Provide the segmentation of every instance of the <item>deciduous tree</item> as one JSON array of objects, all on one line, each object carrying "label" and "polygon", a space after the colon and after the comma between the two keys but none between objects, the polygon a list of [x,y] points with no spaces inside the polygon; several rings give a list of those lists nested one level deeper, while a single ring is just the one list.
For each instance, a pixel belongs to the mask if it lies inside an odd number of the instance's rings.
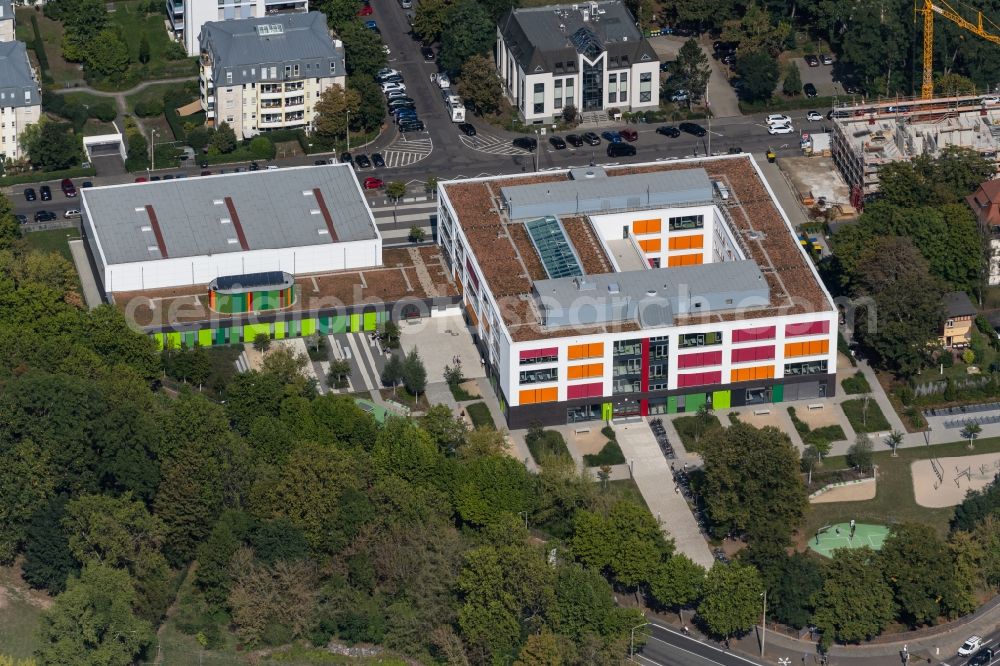
[{"label": "deciduous tree", "polygon": [[457,0],[447,11],[445,22],[449,29],[442,34],[439,61],[443,69],[453,74],[460,72],[464,64],[474,55],[486,55],[495,41],[495,24],[488,14],[476,0]]},{"label": "deciduous tree", "polygon": [[689,38],[680,48],[673,66],[675,76],[683,80],[683,85],[691,94],[691,98],[698,99],[702,98],[706,91],[711,72],[711,67],[707,56],[701,48],[696,38]]},{"label": "deciduous tree", "polygon": [[779,72],[776,60],[764,51],[757,51],[739,55],[735,64],[735,70],[741,82],[741,86],[738,91],[740,96],[750,101],[756,101],[769,99],[773,93],[778,82]]},{"label": "deciduous tree", "polygon": [[503,83],[491,58],[480,54],[476,54],[467,59],[461,68],[461,72],[457,85],[458,92],[466,104],[471,104],[479,115],[498,113],[504,102],[504,94]]},{"label": "deciduous tree", "polygon": [[759,574],[755,568],[738,563],[725,564],[717,563],[707,573],[702,588],[702,599],[698,607],[698,615],[704,622],[708,630],[716,636],[727,638],[747,632],[757,623],[762,606],[761,597],[764,589]]},{"label": "deciduous tree", "polygon": [[834,551],[832,559],[825,568],[823,588],[816,597],[816,609],[813,620],[823,633],[822,642],[828,647],[833,641],[858,642],[879,634],[894,617],[893,594],[886,580],[878,555],[867,547],[857,549],[839,549]]},{"label": "deciduous tree", "polygon": [[360,106],[360,95],[355,91],[350,89],[346,90],[338,85],[332,85],[323,92],[316,104],[317,115],[314,123],[315,133],[326,140],[338,140],[346,135],[348,124],[348,113],[356,113]]},{"label": "deciduous tree", "polygon": [[705,568],[694,562],[684,554],[676,554],[661,565],[654,574],[650,582],[650,591],[653,597],[662,608],[677,609],[690,606],[700,597],[706,574]]}]

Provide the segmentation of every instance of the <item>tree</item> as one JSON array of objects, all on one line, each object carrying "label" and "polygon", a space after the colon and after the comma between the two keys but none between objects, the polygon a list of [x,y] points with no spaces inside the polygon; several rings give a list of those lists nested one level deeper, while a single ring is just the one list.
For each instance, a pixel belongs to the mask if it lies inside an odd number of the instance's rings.
[{"label": "tree", "polygon": [[95,72],[114,82],[120,82],[128,69],[130,61],[128,45],[116,30],[108,28],[101,31],[89,45],[86,60],[88,70]]},{"label": "tree", "polygon": [[980,523],[975,526],[972,536],[982,555],[978,563],[979,567],[979,573],[983,581],[994,590],[1000,585],[1000,517],[993,515],[988,515]]},{"label": "tree", "polygon": [[882,568],[894,593],[895,602],[901,611],[902,617],[912,627],[935,623],[940,616],[951,618],[972,610],[976,604],[968,590],[972,582],[967,579],[965,585],[958,585],[955,562],[947,545],[935,530],[927,525],[909,523],[893,526],[879,553],[882,563]]},{"label": "tree", "polygon": [[799,456],[786,435],[771,427],[758,429],[742,422],[711,433],[704,448],[705,487],[703,493],[716,534],[724,535],[734,531],[747,534],[752,538],[771,539],[784,543],[802,518],[807,505],[806,491],[799,474]]},{"label": "tree", "polygon": [[850,11],[832,2],[834,14],[829,23],[842,44],[837,60],[846,70],[854,73],[855,79],[867,94],[889,95],[899,90],[908,90],[906,83],[909,72],[906,66],[908,52],[912,41],[911,17],[888,8],[881,0],[860,0]]},{"label": "tree", "polygon": [[702,599],[698,607],[698,615],[712,634],[727,639],[732,636],[742,634],[750,630],[757,623],[762,607],[761,597],[764,590],[759,574],[755,568],[738,563],[725,564],[717,563],[707,572],[702,588]]},{"label": "tree", "polygon": [[[739,18],[725,21],[721,37],[724,41],[737,43],[739,53],[758,54],[764,56],[776,63],[776,58],[781,52],[792,29],[788,22],[784,21],[773,22],[767,9],[751,1]],[[775,64],[775,84],[777,80],[777,68]]]},{"label": "tree", "polygon": [[219,125],[212,137],[210,144],[210,152],[214,151],[217,154],[227,154],[233,152],[237,146],[237,139],[234,131],[230,125],[223,121]]},{"label": "tree", "polygon": [[805,627],[810,623],[814,609],[813,598],[822,589],[823,581],[822,567],[815,559],[803,553],[794,553],[790,556],[782,552],[781,566],[773,584],[769,584],[768,612],[777,620],[797,628]]},{"label": "tree", "polygon": [[405,196],[407,189],[405,183],[400,181],[390,181],[386,187],[386,195],[396,202],[404,196]]},{"label": "tree", "polygon": [[418,4],[413,24],[413,31],[416,37],[425,43],[433,43],[439,41],[445,26],[449,23],[446,18],[452,4],[450,0],[426,0]]},{"label": "tree", "polygon": [[258,352],[264,354],[270,349],[271,343],[271,336],[267,333],[259,333],[254,337],[253,344],[254,349]]},{"label": "tree", "polygon": [[821,462],[821,456],[818,448],[814,445],[807,445],[804,449],[801,456],[801,469],[808,472],[807,487],[811,484],[813,468]]},{"label": "tree", "polygon": [[799,95],[802,91],[802,81],[800,72],[796,63],[793,61],[788,63],[785,69],[784,79],[782,85],[782,90],[785,95],[790,96]]},{"label": "tree", "polygon": [[822,589],[816,597],[816,609],[813,620],[823,633],[822,644],[827,648],[834,640],[851,643],[869,639],[879,634],[893,618],[893,593],[885,579],[879,556],[868,547],[856,549],[837,549],[824,571],[824,581]]},{"label": "tree", "polygon": [[378,71],[386,66],[387,59],[381,38],[372,31],[367,29],[360,21],[353,21],[344,26],[340,33],[340,37],[344,43],[346,58],[347,75],[365,77],[372,80]]},{"label": "tree", "polygon": [[397,354],[393,354],[386,362],[381,376],[381,380],[384,385],[395,387],[403,378],[403,364],[400,358]]},{"label": "tree", "polygon": [[60,17],[64,22],[66,28],[63,40],[63,55],[69,62],[83,62],[87,61],[90,48],[93,42],[106,26],[108,21],[108,14],[105,4],[98,0],[79,0],[78,2],[66,3],[64,14]]},{"label": "tree", "polygon": [[779,70],[776,60],[765,52],[758,51],[744,54],[738,57],[735,64],[735,70],[742,84],[738,91],[741,97],[749,101],[768,100],[772,95],[779,79]]},{"label": "tree", "polygon": [[696,39],[690,37],[680,48],[673,66],[675,75],[683,82],[683,86],[690,92],[689,101],[694,98],[699,99],[704,96],[711,73],[711,67],[707,56],[701,48]]},{"label": "tree", "polygon": [[406,356],[402,363],[401,379],[408,392],[415,396],[423,393],[426,387],[426,370],[416,348],[413,348]]},{"label": "tree", "polygon": [[336,359],[330,362],[328,373],[328,380],[331,385],[341,388],[347,385],[351,372],[351,368],[349,362],[343,359]]},{"label": "tree", "polygon": [[437,404],[429,408],[421,420],[421,426],[432,438],[436,443],[441,451],[453,456],[465,442],[465,438],[469,431],[468,427],[463,419],[456,418],[449,406],[442,404]]},{"label": "tree", "polygon": [[954,516],[951,522],[951,531],[974,531],[978,525],[994,514],[1000,514],[1000,473],[988,485],[981,490],[968,490],[962,503],[956,507]]},{"label": "tree", "polygon": [[872,442],[867,433],[857,433],[856,440],[849,448],[847,454],[847,463],[856,468],[862,473],[873,467],[873,447]]},{"label": "tree", "polygon": [[450,28],[442,34],[439,62],[446,71],[453,74],[460,72],[463,66],[473,55],[487,55],[495,40],[495,24],[487,13],[476,0],[456,0],[454,4],[448,9],[445,22]]},{"label": "tree", "polygon": [[498,113],[504,103],[504,90],[502,81],[491,58],[476,53],[464,62],[457,85],[458,92],[466,104],[471,104],[479,115]]},{"label": "tree", "polygon": [[132,608],[137,598],[132,581],[126,571],[93,562],[85,566],[79,578],[70,576],[66,591],[57,597],[52,607],[42,614],[38,633],[40,646],[37,653],[43,664],[83,664],[98,663],[108,666],[128,666],[152,642],[154,635],[150,623],[137,617]]},{"label": "tree", "polygon": [[57,480],[56,472],[53,468],[47,451],[30,440],[24,439],[12,445],[0,448],[0,561],[9,564],[20,550],[33,514],[53,496]]},{"label": "tree", "polygon": [[888,435],[887,440],[892,449],[892,456],[896,457],[897,453],[896,452],[897,447],[902,443],[905,435],[901,432],[894,430]]},{"label": "tree", "polygon": [[143,31],[140,41],[139,46],[138,59],[141,64],[147,64],[150,59],[150,47],[147,34]]},{"label": "tree", "polygon": [[953,96],[974,95],[976,91],[976,85],[972,80],[965,76],[952,72],[944,74],[940,74],[934,77],[934,89],[942,96]]},{"label": "tree", "polygon": [[974,441],[982,431],[982,427],[977,423],[973,421],[966,422],[961,431],[961,436],[969,440],[969,450],[974,449]]},{"label": "tree", "polygon": [[41,127],[38,133],[22,139],[22,145],[27,151],[32,164],[44,170],[55,170],[66,169],[78,165],[82,158],[82,147],[81,138],[73,134],[68,124],[51,122],[40,123]]},{"label": "tree", "polygon": [[24,580],[33,587],[47,590],[52,596],[61,593],[66,587],[67,577],[78,570],[78,565],[69,548],[68,533],[62,523],[65,513],[66,497],[56,497],[38,508],[31,517],[25,532],[25,546],[22,573]]},{"label": "tree", "polygon": [[664,608],[678,609],[690,606],[700,598],[706,574],[705,569],[682,554],[676,554],[660,566],[650,582],[650,592],[657,603]]},{"label": "tree", "polygon": [[314,121],[314,132],[321,138],[332,141],[345,136],[348,128],[348,114],[357,112],[360,105],[360,96],[356,91],[342,88],[338,85],[330,85],[321,95],[315,106],[317,115]]},{"label": "tree", "polygon": [[875,352],[880,362],[886,367],[904,376],[910,376],[929,363],[931,346],[936,342],[942,317],[942,300],[943,288],[938,280],[929,274],[927,262],[920,254],[910,240],[897,237],[876,238],[862,257],[857,280],[857,294],[872,299],[876,308],[876,327],[869,327],[866,317],[862,317],[857,330],[864,344]]},{"label": "tree", "polygon": [[351,129],[357,131],[363,131],[367,132],[374,131],[379,129],[385,116],[385,98],[380,88],[372,78],[366,78],[359,73],[348,78],[348,88],[356,92],[360,97],[360,102],[357,113],[351,113]]},{"label": "tree", "polygon": [[572,642],[567,637],[556,634],[544,629],[541,633],[529,635],[525,641],[517,659],[513,662],[514,666],[561,666],[574,660],[575,652]]},{"label": "tree", "polygon": [[425,239],[425,234],[424,229],[417,225],[412,225],[409,231],[408,240],[415,243],[422,243]]}]

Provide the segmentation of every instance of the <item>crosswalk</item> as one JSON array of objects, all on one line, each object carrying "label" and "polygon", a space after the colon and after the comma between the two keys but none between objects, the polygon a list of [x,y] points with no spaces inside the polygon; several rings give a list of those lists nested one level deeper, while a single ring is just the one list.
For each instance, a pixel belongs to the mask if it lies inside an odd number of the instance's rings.
[{"label": "crosswalk", "polygon": [[431,138],[405,138],[401,135],[386,149],[381,152],[388,168],[405,167],[424,159],[430,155],[433,149],[433,144]]},{"label": "crosswalk", "polygon": [[528,155],[528,153],[522,149],[512,146],[510,139],[504,139],[486,134],[480,133],[475,136],[471,137],[460,135],[459,139],[466,147],[479,152],[498,155]]}]

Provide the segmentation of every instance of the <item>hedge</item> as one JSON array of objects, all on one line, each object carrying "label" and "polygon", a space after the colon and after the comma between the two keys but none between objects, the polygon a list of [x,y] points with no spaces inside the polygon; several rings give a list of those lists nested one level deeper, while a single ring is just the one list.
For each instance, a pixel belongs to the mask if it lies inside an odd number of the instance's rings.
[{"label": "hedge", "polygon": [[34,41],[31,47],[35,52],[42,75],[44,83],[51,83],[52,81],[49,71],[49,65],[43,39],[42,39],[36,15],[31,14],[31,22],[34,35]]},{"label": "hedge", "polygon": [[773,97],[768,100],[755,102],[739,101],[739,108],[743,114],[752,114],[773,111],[807,109],[819,110],[832,108],[836,98],[829,96],[822,96],[813,98],[803,97],[784,98],[780,97]]},{"label": "hedge", "polygon": [[624,464],[626,460],[620,447],[616,440],[611,439],[605,445],[598,454],[588,454],[583,457],[585,465],[589,467],[600,467],[604,465],[611,465]]},{"label": "hedge", "polygon": [[26,173],[0,177],[0,187],[22,184],[37,183],[58,180],[65,178],[76,178],[93,176],[97,173],[93,167],[85,168],[79,167],[77,168],[58,171],[34,171]]}]

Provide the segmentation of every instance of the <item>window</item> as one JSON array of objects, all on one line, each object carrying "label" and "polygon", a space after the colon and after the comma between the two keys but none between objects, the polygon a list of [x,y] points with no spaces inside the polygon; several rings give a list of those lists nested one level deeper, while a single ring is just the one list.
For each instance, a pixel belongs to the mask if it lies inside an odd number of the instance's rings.
[{"label": "window", "polygon": [[650,338],[650,357],[653,359],[658,359],[667,358],[669,354],[669,342],[667,336],[662,336],[658,337]]},{"label": "window", "polygon": [[678,344],[679,348],[685,348],[717,345],[722,344],[722,332],[706,332],[708,333],[686,334],[681,334],[678,339]]},{"label": "window", "polygon": [[784,354],[786,358],[802,356],[825,354],[829,351],[829,340],[819,340],[819,341],[792,343],[786,343]]},{"label": "window", "polygon": [[542,349],[520,351],[520,362],[522,365],[527,364],[535,364],[555,362],[558,360],[558,348],[546,348]]},{"label": "window", "polygon": [[650,364],[649,371],[648,375],[650,379],[666,377],[667,373],[667,363],[660,363],[656,364]]},{"label": "window", "polygon": [[285,72],[285,78],[289,78],[291,74],[292,69],[290,65],[286,65],[284,68]]},{"label": "window", "polygon": [[678,388],[711,384],[717,384],[721,382],[721,371],[713,371],[709,372],[678,374]]},{"label": "window", "polygon": [[569,360],[575,360],[591,358],[598,358],[604,356],[604,343],[592,343],[588,344],[572,345],[568,347],[568,356]]},{"label": "window", "polygon": [[233,82],[233,76],[232,72],[227,72],[226,75],[226,82],[231,85]]},{"label": "window", "polygon": [[293,76],[298,77],[300,73],[300,67],[297,63],[293,67]]},{"label": "window", "polygon": [[790,363],[785,364],[783,373],[787,376],[794,375],[826,374],[828,371],[828,363],[826,360],[816,361]]},{"label": "window", "polygon": [[774,366],[758,366],[755,367],[735,369],[731,371],[731,382],[737,382],[752,381],[766,379],[772,379],[774,376]]},{"label": "window", "polygon": [[[567,389],[567,399],[573,399],[599,397],[603,395],[603,382],[592,383],[568,386]],[[597,412],[599,415],[599,408]]]},{"label": "window", "polygon": [[619,91],[620,89],[619,97],[619,101],[623,103],[628,102],[628,76],[627,72],[622,72],[619,76]]},{"label": "window", "polygon": [[704,228],[704,220],[702,215],[688,215],[690,216],[673,217],[669,218],[668,228],[672,231],[682,230],[699,229]]},{"label": "window", "polygon": [[708,366],[721,364],[722,360],[722,350],[715,351],[689,354],[685,354],[678,357],[678,368],[688,368]]},{"label": "window", "polygon": [[631,339],[633,340],[622,340],[614,342],[613,351],[615,356],[641,355],[641,345],[639,340]]},{"label": "window", "polygon": [[563,104],[563,83],[561,79],[556,79],[554,83],[554,108],[558,109],[562,108]]},{"label": "window", "polygon": [[544,113],[544,83],[534,83],[533,102],[533,110],[535,114]]},{"label": "window", "polygon": [[639,89],[640,99],[640,103],[651,102],[651,86],[652,74],[649,72],[640,73],[640,85]]},{"label": "window", "polygon": [[951,328],[955,326],[955,320],[953,319],[948,319],[946,322],[946,326],[947,328]]},{"label": "window", "polygon": [[641,381],[638,379],[626,379],[615,379],[613,386],[613,394],[632,393],[641,391]]},{"label": "window", "polygon": [[565,88],[564,101],[567,106],[571,105],[575,105],[574,79],[568,77],[565,81]]},{"label": "window", "polygon": [[608,103],[611,104],[617,103],[617,74],[609,74],[608,85]]},{"label": "window", "polygon": [[751,347],[731,350],[731,359],[733,363],[753,362],[763,360],[773,360],[775,355],[775,350],[774,346],[768,345],[766,346]]},{"label": "window", "polygon": [[558,381],[558,368],[548,368],[546,369],[541,369],[525,371],[520,371],[520,384],[526,384],[541,383]]},{"label": "window", "polygon": [[602,363],[593,363],[583,365],[569,366],[567,376],[569,380],[598,377],[602,377],[604,367]]}]

